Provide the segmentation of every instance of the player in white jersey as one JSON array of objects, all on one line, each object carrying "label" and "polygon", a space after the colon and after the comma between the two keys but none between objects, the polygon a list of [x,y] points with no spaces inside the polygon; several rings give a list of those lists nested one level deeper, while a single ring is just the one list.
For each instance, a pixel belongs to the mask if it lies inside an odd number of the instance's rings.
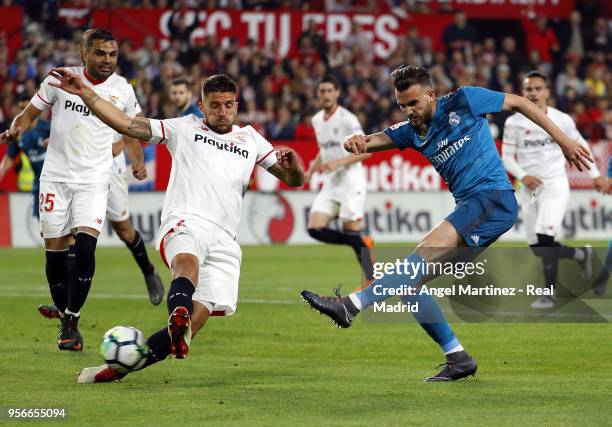
[{"label": "player in white jersey", "polygon": [[[163,283],[149,259],[144,242],[140,234],[131,223],[128,205],[128,188],[124,150],[128,151],[132,166],[132,172],[135,178],[142,180],[147,177],[147,172],[144,164],[143,151],[139,141],[116,133],[112,148],[113,164],[108,193],[106,216],[115,232],[131,252],[143,275],[151,303],[157,305],[162,301],[164,292]],[[53,304],[39,304],[38,310],[44,317],[55,318],[61,317],[60,310]],[[96,28],[90,28],[83,33],[80,46],[82,63],[85,64],[85,52],[89,36],[95,32]],[[67,257],[67,271],[70,271],[74,263],[75,254],[74,239],[69,235],[69,247]],[[136,99],[137,104],[134,111],[138,111],[137,115],[142,116],[140,105]]]},{"label": "player in white jersey", "polygon": [[[242,128],[233,125],[237,110],[237,84],[225,75],[211,76],[204,82],[200,106],[205,118],[201,119],[193,115],[167,120],[157,120],[130,117],[102,99],[84,83],[80,77],[67,69],[60,68],[52,71],[60,80],[59,87],[79,96],[96,115],[120,133],[154,143],[165,143],[172,156],[172,169],[163,207],[158,245],[162,257],[170,268],[173,278],[167,299],[169,313],[168,326],[153,334],[147,341],[150,351],[145,367],[164,359],[171,354],[178,359],[187,356],[190,341],[211,315],[231,315],[236,309],[241,252],[236,237],[244,194],[254,167],[259,165],[290,186],[301,186],[304,180],[303,171],[294,153],[286,147],[275,152],[270,144],[250,126]],[[99,367],[83,369],[76,380],[80,383],[106,382],[119,379],[122,375],[103,365]]]},{"label": "player in white jersey", "polygon": [[[362,234],[366,188],[365,173],[361,162],[371,156],[371,154],[357,155],[347,152],[343,146],[345,138],[355,134],[365,134],[356,116],[337,103],[340,94],[338,82],[334,76],[326,75],[317,85],[317,96],[323,108],[313,116],[312,123],[320,151],[305,175],[308,182],[316,170],[322,170],[325,174],[324,183],[311,208],[307,227],[309,235],[313,238],[324,243],[349,245],[353,249],[362,268],[367,283],[373,279],[372,258],[370,250],[373,245],[372,239]],[[339,218],[342,223],[342,232],[329,227],[331,219]]]},{"label": "player in white jersey", "polygon": [[[574,248],[562,245],[554,239],[561,230],[561,226],[569,199],[569,185],[565,167],[565,158],[560,148],[543,129],[518,112],[507,118],[504,128],[502,159],[507,170],[522,183],[518,199],[521,204],[528,243],[536,255],[541,257],[546,288],[553,288],[557,284],[558,259],[573,259],[581,264],[583,279],[588,280],[591,276],[592,248],[588,246],[581,248]],[[523,95],[538,106],[564,133],[588,148],[587,144],[579,133],[573,120],[569,115],[547,105],[549,94],[547,77],[535,70],[527,74],[522,84]],[[532,308],[539,309],[553,308],[555,304],[555,295],[547,295],[539,298],[532,304]],[[593,180],[594,187],[599,191],[605,191],[605,179],[601,177],[597,168],[593,167],[587,172]]]},{"label": "player in white jersey", "polygon": [[[64,314],[58,344],[61,350],[83,350],[82,338],[78,330],[80,311],[87,297],[95,269],[95,250],[98,236],[103,227],[107,203],[107,195],[113,161],[111,148],[116,132],[97,117],[79,97],[58,89],[52,85],[56,78],[48,77],[41,85],[38,91],[24,111],[16,117],[9,130],[0,136],[0,142],[14,142],[22,130],[44,110],[52,109],[51,130],[47,153],[40,180],[40,223],[46,251],[46,273],[54,303]],[[117,43],[113,35],[103,30],[97,30],[89,36],[85,53],[85,67],[71,68],[71,72],[79,76],[83,84],[127,114],[136,115],[138,104],[132,87],[121,77],[114,74],[118,52]],[[66,261],[71,230],[76,230],[74,268],[67,272]]]}]

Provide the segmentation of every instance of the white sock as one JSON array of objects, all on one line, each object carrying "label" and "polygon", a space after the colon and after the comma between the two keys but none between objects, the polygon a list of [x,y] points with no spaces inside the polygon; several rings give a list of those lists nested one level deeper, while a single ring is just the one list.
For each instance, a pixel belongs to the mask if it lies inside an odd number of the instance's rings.
[{"label": "white sock", "polygon": [[584,250],[580,248],[575,248],[574,252],[574,256],[573,259],[579,262],[581,262],[585,260],[586,254]]},{"label": "white sock", "polygon": [[355,293],[353,293],[349,295],[349,297],[354,306],[360,311],[362,310],[362,305],[359,297],[357,297]]},{"label": "white sock", "polygon": [[465,349],[459,343],[459,345],[455,347],[444,353],[446,355],[457,352],[462,351]]},{"label": "white sock", "polygon": [[76,317],[80,317],[80,311],[76,313],[71,312],[71,311],[66,308],[65,310],[65,314],[70,315],[72,315]]}]

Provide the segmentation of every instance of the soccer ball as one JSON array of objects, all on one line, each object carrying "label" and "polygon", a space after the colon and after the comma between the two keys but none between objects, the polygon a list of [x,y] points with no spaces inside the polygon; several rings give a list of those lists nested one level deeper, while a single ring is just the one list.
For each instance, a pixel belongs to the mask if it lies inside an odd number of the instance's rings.
[{"label": "soccer ball", "polygon": [[109,367],[121,373],[127,373],[131,371],[137,370],[143,367],[149,354],[149,349],[145,342],[144,337],[141,331],[132,327],[116,326],[106,332],[100,347],[100,352]]}]

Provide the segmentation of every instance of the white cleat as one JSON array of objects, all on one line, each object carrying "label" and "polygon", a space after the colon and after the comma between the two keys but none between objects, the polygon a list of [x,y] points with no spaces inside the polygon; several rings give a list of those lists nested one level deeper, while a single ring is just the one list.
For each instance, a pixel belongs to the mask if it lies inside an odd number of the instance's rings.
[{"label": "white cleat", "polygon": [[554,307],[555,305],[555,301],[552,297],[548,296],[543,296],[541,297],[540,297],[531,304],[531,308],[534,309],[550,309]]},{"label": "white cleat", "polygon": [[106,382],[111,382],[120,380],[123,376],[119,374],[115,371],[113,369],[109,368],[107,364],[102,365],[97,367],[91,367],[82,369],[77,375],[76,382],[79,384],[86,384]]}]

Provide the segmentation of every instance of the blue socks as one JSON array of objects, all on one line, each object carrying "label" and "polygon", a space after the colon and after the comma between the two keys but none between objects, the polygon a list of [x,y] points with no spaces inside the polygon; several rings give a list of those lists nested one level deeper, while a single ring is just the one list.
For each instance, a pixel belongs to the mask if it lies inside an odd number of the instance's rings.
[{"label": "blue socks", "polygon": [[[355,306],[361,310],[371,306],[376,302],[380,302],[396,295],[398,291],[402,291],[409,287],[416,288],[423,277],[423,269],[425,261],[416,253],[412,253],[407,259],[409,267],[403,274],[387,274],[375,281],[368,287],[349,296]],[[418,312],[412,313],[421,326],[440,347],[446,353],[463,350],[459,341],[455,336],[433,296],[426,294],[419,295],[418,289],[416,295],[402,296],[402,301],[411,304],[418,303]]]}]

